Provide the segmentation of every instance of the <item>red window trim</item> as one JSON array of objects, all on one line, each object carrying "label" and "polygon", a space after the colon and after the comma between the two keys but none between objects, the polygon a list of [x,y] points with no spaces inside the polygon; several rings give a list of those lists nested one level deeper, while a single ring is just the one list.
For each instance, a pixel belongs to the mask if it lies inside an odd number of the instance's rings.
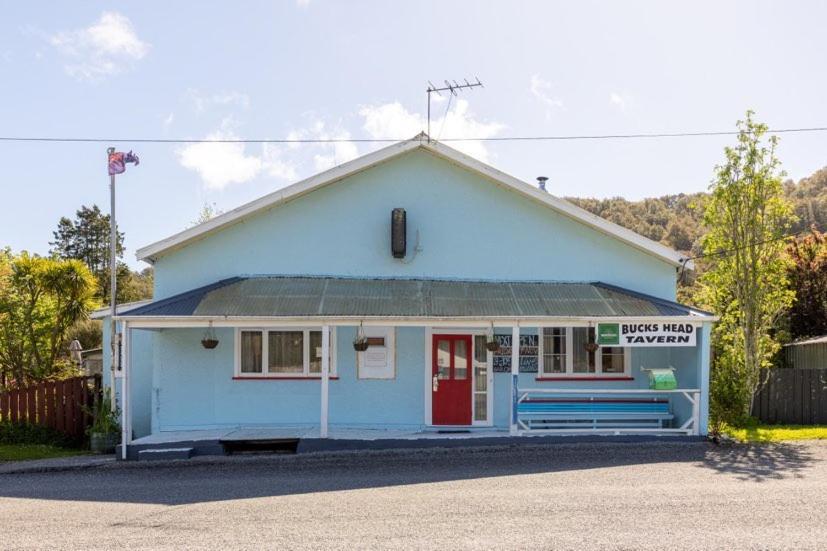
[{"label": "red window trim", "polygon": [[[231,380],[249,380],[256,381],[267,380],[265,381],[280,380],[321,380],[321,376],[233,376]],[[338,380],[339,376],[330,376],[328,380]]]},{"label": "red window trim", "polygon": [[536,377],[534,381],[630,381],[635,379],[631,376],[570,376],[566,377],[546,376],[541,377]]}]

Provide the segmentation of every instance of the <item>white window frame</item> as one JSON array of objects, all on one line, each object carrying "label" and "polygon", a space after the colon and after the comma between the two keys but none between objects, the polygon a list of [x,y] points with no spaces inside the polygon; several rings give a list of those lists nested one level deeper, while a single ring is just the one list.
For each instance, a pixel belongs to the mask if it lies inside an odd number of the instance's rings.
[{"label": "white window frame", "polygon": [[[314,326],[300,327],[267,327],[235,328],[234,379],[321,379],[321,373],[310,373],[310,332],[320,332],[323,328]],[[303,332],[303,369],[301,373],[269,373],[269,340],[266,333],[275,331]],[[262,334],[262,372],[258,373],[241,372],[241,332],[258,332]],[[330,378],[336,378],[336,348],[335,327],[330,327],[330,363],[329,374]]]},{"label": "white window frame", "polygon": [[[603,373],[602,368],[602,346],[595,353],[595,373],[574,372],[573,343],[573,330],[577,327],[586,327],[584,326],[564,326],[547,326],[538,328],[539,333],[538,344],[538,379],[587,379],[591,378],[600,379],[627,379],[631,377],[631,347],[612,347],[612,348],[623,348],[624,368],[622,373]],[[566,344],[565,373],[545,373],[544,356],[544,331],[544,329],[561,328],[566,330]]]}]

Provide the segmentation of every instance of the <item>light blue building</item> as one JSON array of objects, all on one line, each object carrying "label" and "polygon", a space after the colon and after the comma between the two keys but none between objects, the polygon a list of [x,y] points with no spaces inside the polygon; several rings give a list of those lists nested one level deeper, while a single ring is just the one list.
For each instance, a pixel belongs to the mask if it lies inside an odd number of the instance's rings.
[{"label": "light blue building", "polygon": [[[124,440],[131,450],[173,442],[225,442],[277,437],[317,443],[340,439],[422,438],[585,433],[706,434],[711,315],[674,302],[679,271],[693,268],[679,253],[602,219],[420,134],[302,181],[139,250],[138,257],[155,265],[155,300],[120,308],[121,360],[114,379],[124,417]],[[650,390],[650,370],[673,369],[678,388]]]}]

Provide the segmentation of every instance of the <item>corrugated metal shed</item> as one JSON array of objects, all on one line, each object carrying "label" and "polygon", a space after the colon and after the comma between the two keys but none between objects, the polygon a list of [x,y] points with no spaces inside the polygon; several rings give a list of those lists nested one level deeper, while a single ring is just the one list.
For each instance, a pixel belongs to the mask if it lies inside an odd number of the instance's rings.
[{"label": "corrugated metal shed", "polygon": [[577,282],[533,282],[436,280],[416,279],[370,279],[318,277],[262,276],[230,279],[143,306],[129,312],[129,316],[334,317],[409,317],[413,318],[516,317],[613,317],[706,316],[710,314],[680,304],[601,283]]},{"label": "corrugated metal shed", "polygon": [[786,364],[790,367],[802,369],[827,369],[827,336],[822,336],[792,343],[785,347],[784,354]]}]

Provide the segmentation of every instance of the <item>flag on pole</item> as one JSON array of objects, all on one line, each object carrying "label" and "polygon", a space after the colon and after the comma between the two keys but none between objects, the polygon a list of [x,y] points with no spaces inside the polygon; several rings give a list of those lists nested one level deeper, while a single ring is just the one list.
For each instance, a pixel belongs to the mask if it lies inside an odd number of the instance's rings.
[{"label": "flag on pole", "polygon": [[109,154],[108,161],[108,171],[110,176],[125,172],[125,163],[133,163],[137,166],[139,163],[139,157],[130,150],[128,153],[120,152],[113,152]]}]

